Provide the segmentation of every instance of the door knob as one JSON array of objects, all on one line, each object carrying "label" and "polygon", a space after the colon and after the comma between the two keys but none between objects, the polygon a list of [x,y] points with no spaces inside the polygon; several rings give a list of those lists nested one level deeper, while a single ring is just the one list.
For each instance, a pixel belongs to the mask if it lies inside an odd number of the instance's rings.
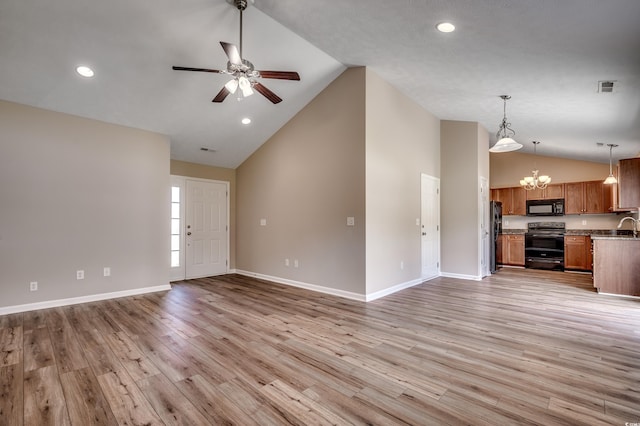
[{"label": "door knob", "polygon": [[191,232],[187,232],[187,235],[190,236],[191,234]]}]

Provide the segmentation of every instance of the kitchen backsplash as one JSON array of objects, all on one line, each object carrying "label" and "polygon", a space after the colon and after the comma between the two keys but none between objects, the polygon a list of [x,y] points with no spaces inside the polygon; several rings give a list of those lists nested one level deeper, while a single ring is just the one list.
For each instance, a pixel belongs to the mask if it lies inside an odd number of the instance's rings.
[{"label": "kitchen backsplash", "polygon": [[[503,229],[526,229],[529,222],[565,222],[567,229],[572,229],[609,230],[616,229],[618,224],[623,217],[630,216],[637,218],[639,214],[627,214],[577,215],[556,216],[542,217],[512,216],[503,216]],[[621,229],[632,230],[631,221],[625,221]]]}]

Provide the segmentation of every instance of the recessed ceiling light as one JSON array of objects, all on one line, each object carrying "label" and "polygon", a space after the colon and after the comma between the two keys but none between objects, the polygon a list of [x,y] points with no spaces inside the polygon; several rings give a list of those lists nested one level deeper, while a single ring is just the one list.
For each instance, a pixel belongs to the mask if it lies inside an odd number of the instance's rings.
[{"label": "recessed ceiling light", "polygon": [[85,77],[89,78],[94,76],[94,71],[90,68],[86,66],[78,66],[76,69],[77,73],[82,76]]},{"label": "recessed ceiling light", "polygon": [[247,117],[246,117],[241,120],[242,124],[243,124],[247,125],[251,123],[251,119]]},{"label": "recessed ceiling light", "polygon": [[452,23],[448,22],[442,22],[436,25],[436,27],[438,31],[445,33],[449,33],[454,31],[455,27]]}]

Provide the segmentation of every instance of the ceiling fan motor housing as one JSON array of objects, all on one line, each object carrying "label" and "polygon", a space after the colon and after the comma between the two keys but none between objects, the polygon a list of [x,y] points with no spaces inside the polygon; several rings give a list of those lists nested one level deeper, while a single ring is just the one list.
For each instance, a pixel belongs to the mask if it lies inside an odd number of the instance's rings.
[{"label": "ceiling fan motor housing", "polygon": [[247,1],[245,0],[233,0],[233,2],[237,9],[241,10],[245,10],[247,7]]}]

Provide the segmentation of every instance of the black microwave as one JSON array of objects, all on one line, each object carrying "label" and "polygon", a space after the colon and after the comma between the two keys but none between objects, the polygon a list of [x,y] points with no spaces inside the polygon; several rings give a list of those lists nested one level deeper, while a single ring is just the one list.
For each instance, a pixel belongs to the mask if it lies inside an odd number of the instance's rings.
[{"label": "black microwave", "polygon": [[564,215],[564,199],[547,199],[543,200],[526,200],[526,216],[560,216]]}]

